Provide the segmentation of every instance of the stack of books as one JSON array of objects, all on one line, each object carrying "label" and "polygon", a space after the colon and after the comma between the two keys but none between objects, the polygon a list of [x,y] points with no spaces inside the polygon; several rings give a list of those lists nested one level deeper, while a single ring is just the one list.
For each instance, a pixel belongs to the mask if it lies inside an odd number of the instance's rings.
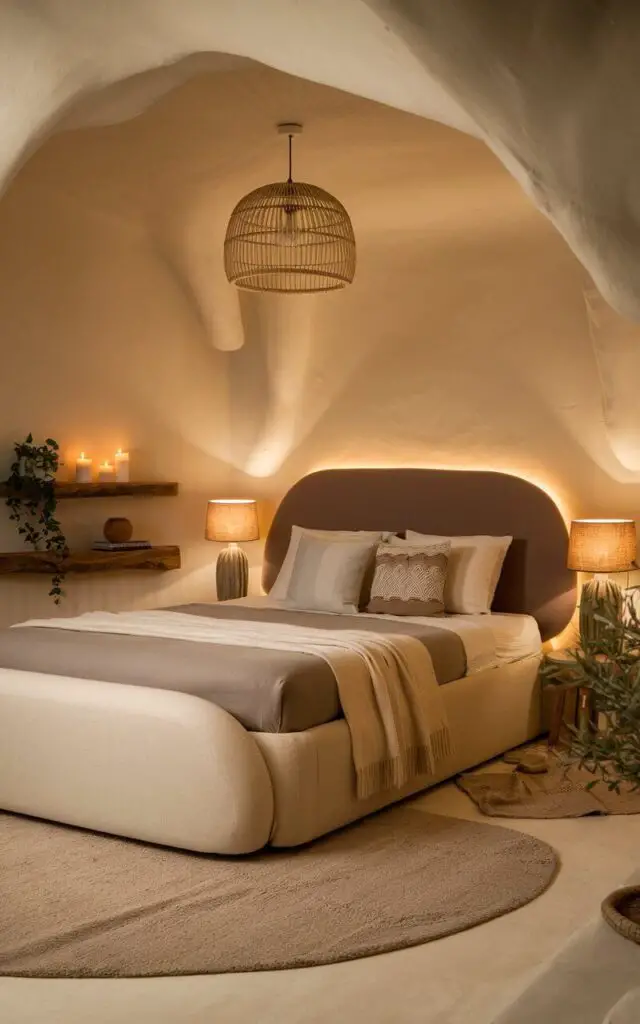
[{"label": "stack of books", "polygon": [[123,542],[117,542],[115,543],[104,540],[100,540],[93,543],[92,549],[98,551],[104,551],[111,552],[118,551],[141,550],[150,549],[152,546],[151,542],[146,540],[131,540]]}]

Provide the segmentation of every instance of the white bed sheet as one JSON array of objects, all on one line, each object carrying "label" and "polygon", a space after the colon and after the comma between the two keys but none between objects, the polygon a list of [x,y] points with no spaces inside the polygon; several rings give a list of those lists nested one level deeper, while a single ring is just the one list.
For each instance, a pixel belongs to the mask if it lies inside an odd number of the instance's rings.
[{"label": "white bed sheet", "polygon": [[[461,639],[465,648],[467,663],[467,676],[540,653],[542,642],[537,622],[532,616],[508,613],[473,614],[424,617],[381,615],[372,616],[367,613],[359,613],[365,616],[390,621],[423,623],[455,632]],[[273,600],[266,596],[248,596],[232,603],[257,608],[263,606],[286,609],[286,603]]]},{"label": "white bed sheet", "polygon": [[496,656],[500,664],[515,661],[536,654],[540,654],[542,649],[542,642],[539,628],[535,619],[528,615],[509,613],[493,613],[474,617],[487,620],[488,627],[493,633],[496,646]]}]

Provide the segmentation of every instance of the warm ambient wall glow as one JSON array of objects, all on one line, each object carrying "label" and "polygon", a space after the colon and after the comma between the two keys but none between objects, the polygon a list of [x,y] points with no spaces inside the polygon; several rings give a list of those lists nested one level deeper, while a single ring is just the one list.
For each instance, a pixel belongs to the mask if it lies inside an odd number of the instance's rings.
[{"label": "warm ambient wall glow", "polygon": [[[578,516],[635,515],[640,505],[640,484],[617,479],[606,425],[599,413],[602,391],[584,309],[585,274],[564,243],[480,142],[445,127],[262,68],[196,78],[126,125],[63,133],[34,153],[0,203],[0,303],[9,377],[30,380],[29,422],[20,390],[6,388],[0,413],[1,449],[8,453],[19,427],[62,440],[66,463],[84,449],[95,466],[131,441],[132,477],[180,480],[180,496],[166,501],[126,500],[136,535],[182,548],[183,570],[156,577],[132,574],[70,581],[66,615],[94,608],[143,607],[209,599],[215,589],[210,548],[202,538],[202,510],[210,493],[255,493],[263,510],[315,467],[370,464],[495,469],[529,480],[551,494],[566,520]],[[224,279],[220,244],[233,202],[265,174],[277,180],[282,154],[272,127],[294,98],[296,115],[323,128],[307,135],[299,173],[316,174],[348,206],[359,240],[359,270],[350,288],[320,296],[241,296]],[[0,586],[0,617],[5,622],[47,614],[50,607],[38,581],[24,578]],[[85,549],[100,535],[107,511],[101,503],[65,502],[61,512],[72,543]],[[243,348],[222,353],[216,325],[231,330],[230,298],[242,325]],[[261,544],[249,547],[252,589],[258,588]],[[9,522],[0,521],[4,550],[16,541]]]},{"label": "warm ambient wall glow", "polygon": [[567,526],[571,521],[571,516],[564,501],[560,498],[552,486],[526,471],[518,471],[511,468],[479,463],[471,464],[457,464],[407,460],[400,458],[395,461],[371,461],[318,463],[309,469],[309,474],[327,469],[388,469],[397,467],[416,469],[436,469],[458,471],[496,472],[526,480],[547,494],[559,510]]},{"label": "warm ambient wall glow", "polygon": [[[439,469],[457,471],[474,471],[497,472],[523,479],[542,490],[556,505],[568,529],[572,518],[565,503],[558,495],[556,490],[545,481],[526,471],[516,471],[512,468],[479,463],[473,465],[465,464],[414,462],[416,461],[402,459],[395,462],[369,461],[356,462],[350,461],[326,463],[319,463],[309,469],[309,473],[330,469],[350,469],[367,468],[374,469],[395,468],[400,465],[404,468],[429,469]],[[545,642],[542,650],[556,650],[576,646],[577,609],[571,621],[559,635]]]}]

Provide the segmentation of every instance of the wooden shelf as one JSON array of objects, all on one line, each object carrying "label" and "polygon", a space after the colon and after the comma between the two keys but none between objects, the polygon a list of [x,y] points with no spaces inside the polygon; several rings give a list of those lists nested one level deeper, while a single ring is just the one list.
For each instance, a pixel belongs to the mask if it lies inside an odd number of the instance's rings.
[{"label": "wooden shelf", "polygon": [[85,574],[90,573],[103,573],[125,571],[167,571],[179,569],[181,565],[180,547],[175,546],[160,546],[147,549],[110,552],[98,551],[73,552],[63,560],[58,560],[49,553],[28,551],[20,552],[0,553],[0,575],[19,574],[52,574],[59,570],[69,573]]},{"label": "wooden shelf", "polygon": [[[55,483],[55,494],[57,498],[62,499],[130,497],[169,497],[178,495],[179,486],[177,482],[132,482],[94,483],[84,484],[72,481]],[[9,497],[9,489],[3,482],[0,486],[0,497]]]}]

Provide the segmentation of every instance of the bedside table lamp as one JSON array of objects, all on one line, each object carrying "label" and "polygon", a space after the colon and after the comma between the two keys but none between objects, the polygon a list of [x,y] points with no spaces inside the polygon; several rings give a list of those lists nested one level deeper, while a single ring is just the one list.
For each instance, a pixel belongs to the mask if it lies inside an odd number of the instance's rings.
[{"label": "bedside table lamp", "polygon": [[604,601],[611,603],[622,613],[623,595],[620,586],[606,577],[608,573],[625,572],[636,568],[635,564],[637,540],[635,521],[626,519],[582,519],[571,522],[567,567],[571,569],[595,574],[593,579],[584,583],[580,598],[580,634],[582,645],[596,641],[604,634],[606,627],[595,619],[595,615],[603,610]]},{"label": "bedside table lamp", "polygon": [[216,565],[216,583],[218,600],[222,601],[246,596],[248,589],[248,561],[246,553],[238,546],[239,542],[256,541],[259,537],[259,532],[256,501],[252,499],[215,499],[208,502],[205,536],[207,540],[229,543],[219,554]]}]

